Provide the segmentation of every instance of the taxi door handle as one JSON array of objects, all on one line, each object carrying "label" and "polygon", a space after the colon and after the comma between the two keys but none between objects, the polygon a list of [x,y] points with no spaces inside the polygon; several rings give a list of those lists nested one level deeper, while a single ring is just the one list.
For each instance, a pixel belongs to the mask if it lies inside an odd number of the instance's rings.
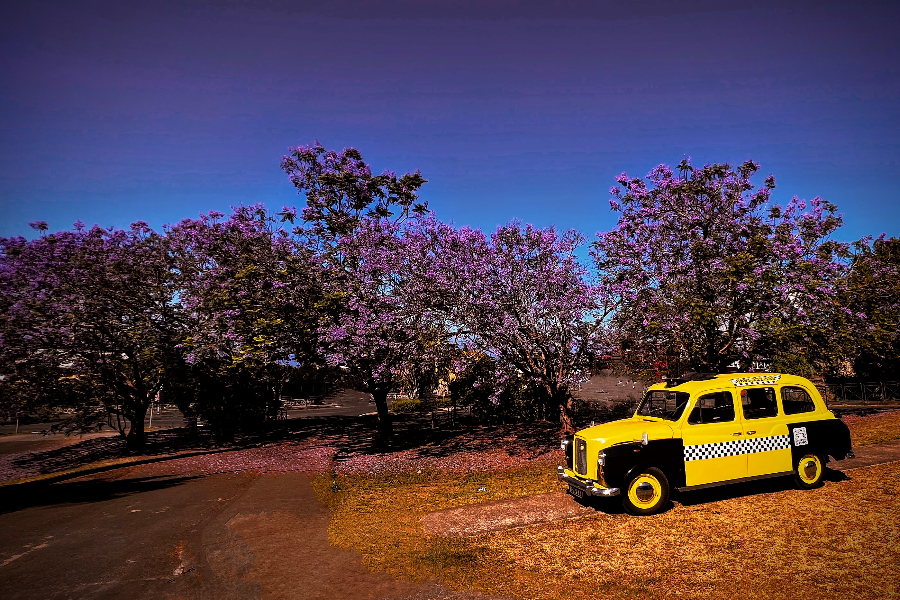
[{"label": "taxi door handle", "polygon": [[750,430],[752,431],[747,431],[747,434],[750,435],[754,434],[757,432],[754,430]]},{"label": "taxi door handle", "polygon": [[740,432],[736,432],[731,435],[735,436],[739,436],[743,434]]}]

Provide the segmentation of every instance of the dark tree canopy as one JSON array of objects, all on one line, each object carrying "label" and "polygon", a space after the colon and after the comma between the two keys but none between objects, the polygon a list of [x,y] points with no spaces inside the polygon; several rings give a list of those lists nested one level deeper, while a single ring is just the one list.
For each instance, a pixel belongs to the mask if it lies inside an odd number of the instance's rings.
[{"label": "dark tree canopy", "polygon": [[230,439],[238,425],[258,424],[277,415],[282,384],[293,368],[318,362],[318,322],[331,307],[322,283],[321,268],[313,252],[298,244],[261,205],[236,208],[230,218],[214,212],[196,219],[187,219],[167,231],[168,246],[177,275],[178,301],[185,316],[185,333],[181,346],[195,382],[181,399],[193,411],[208,419],[222,440]]}]

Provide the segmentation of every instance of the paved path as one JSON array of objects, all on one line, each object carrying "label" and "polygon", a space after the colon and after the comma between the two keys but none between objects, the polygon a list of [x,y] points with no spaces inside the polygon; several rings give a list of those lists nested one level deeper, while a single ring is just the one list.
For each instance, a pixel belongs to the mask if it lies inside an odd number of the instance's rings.
[{"label": "paved path", "polygon": [[856,458],[830,462],[828,466],[833,469],[843,471],[900,460],[900,439],[885,443],[863,446],[854,448]]},{"label": "paved path", "polygon": [[4,600],[23,599],[208,599],[215,600],[371,598],[422,600],[466,600],[485,597],[479,594],[451,592],[434,582],[422,586],[391,579],[388,575],[370,572],[362,565],[360,553],[331,547],[328,542],[329,511],[316,499],[307,476],[299,472],[274,475],[230,473],[199,477],[153,477],[143,465],[95,476],[51,484],[33,484],[0,488],[0,587]]},{"label": "paved path", "polygon": [[472,536],[494,531],[509,529],[538,523],[562,520],[596,513],[594,508],[580,504],[565,492],[554,492],[520,498],[476,504],[429,513],[423,519],[423,524],[427,534],[443,536]]},{"label": "paved path", "polygon": [[[594,514],[598,508],[582,505],[564,491],[472,505],[430,513],[423,518],[424,529],[432,535],[449,536],[471,536],[528,525],[580,517]],[[856,458],[828,463],[830,468],[837,471],[846,471],[900,460],[900,440],[855,448]],[[759,489],[774,491],[779,488],[779,483],[767,479],[760,488],[753,481],[732,486],[725,486],[702,492],[691,492],[691,497],[682,497],[686,503],[708,502],[753,492]],[[609,499],[603,502],[602,510],[618,509],[618,499]]]}]

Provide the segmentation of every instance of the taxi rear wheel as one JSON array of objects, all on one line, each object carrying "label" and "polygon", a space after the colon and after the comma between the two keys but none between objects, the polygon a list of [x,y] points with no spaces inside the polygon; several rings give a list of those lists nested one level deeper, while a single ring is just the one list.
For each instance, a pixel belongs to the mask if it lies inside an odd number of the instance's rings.
[{"label": "taxi rear wheel", "polygon": [[819,455],[810,453],[805,455],[799,459],[795,465],[795,480],[798,486],[802,489],[812,489],[818,487],[822,484],[825,474],[825,461],[823,457]]},{"label": "taxi rear wheel", "polygon": [[635,476],[628,482],[623,495],[623,506],[628,513],[634,515],[650,515],[658,513],[667,505],[669,498],[669,484],[663,472],[656,468],[648,468]]}]

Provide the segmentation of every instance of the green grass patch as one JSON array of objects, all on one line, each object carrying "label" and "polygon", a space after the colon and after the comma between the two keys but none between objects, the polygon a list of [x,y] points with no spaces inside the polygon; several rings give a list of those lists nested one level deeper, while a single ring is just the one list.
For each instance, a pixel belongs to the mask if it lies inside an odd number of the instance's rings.
[{"label": "green grass patch", "polygon": [[409,398],[407,399],[399,399],[394,401],[391,406],[391,411],[397,413],[415,412],[421,409],[422,405],[421,401],[417,398]]}]

